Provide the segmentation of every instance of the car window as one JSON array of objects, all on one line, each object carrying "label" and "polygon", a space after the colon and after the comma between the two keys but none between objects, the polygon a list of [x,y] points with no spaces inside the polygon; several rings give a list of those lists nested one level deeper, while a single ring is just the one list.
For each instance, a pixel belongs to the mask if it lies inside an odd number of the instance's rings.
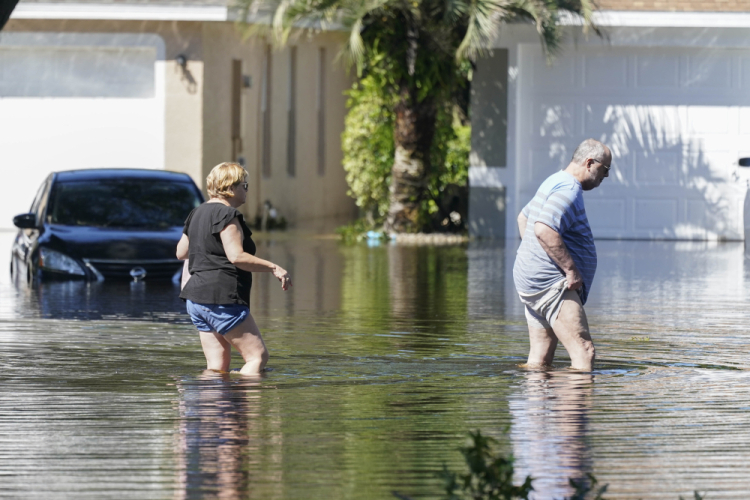
[{"label": "car window", "polygon": [[43,192],[44,192],[48,182],[47,178],[40,186],[36,194],[31,206],[29,213],[38,213],[38,209],[41,202],[43,196]]},{"label": "car window", "polygon": [[33,211],[36,215],[36,221],[43,221],[44,214],[49,198],[49,189],[51,184],[51,180],[49,179],[42,185],[42,189],[40,191],[40,197],[36,206]]},{"label": "car window", "polygon": [[193,185],[189,183],[150,179],[98,179],[83,181],[57,182],[53,187],[47,212],[48,221],[54,224],[81,226],[154,229],[182,226],[189,212],[201,203],[197,190]]}]

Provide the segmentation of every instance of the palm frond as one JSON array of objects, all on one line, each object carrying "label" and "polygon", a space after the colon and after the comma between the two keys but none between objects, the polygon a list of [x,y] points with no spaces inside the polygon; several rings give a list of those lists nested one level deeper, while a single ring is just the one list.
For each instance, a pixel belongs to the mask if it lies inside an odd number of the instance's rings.
[{"label": "palm frond", "polygon": [[497,35],[502,24],[512,14],[508,9],[509,2],[494,0],[470,0],[465,7],[457,5],[457,12],[463,12],[468,18],[466,32],[456,51],[456,60],[473,59],[482,54],[490,45],[492,41]]}]

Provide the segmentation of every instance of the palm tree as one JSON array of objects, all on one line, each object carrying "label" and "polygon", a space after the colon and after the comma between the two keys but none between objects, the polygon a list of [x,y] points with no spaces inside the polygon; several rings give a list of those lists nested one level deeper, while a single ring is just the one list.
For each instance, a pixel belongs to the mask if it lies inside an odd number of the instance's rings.
[{"label": "palm tree", "polygon": [[[365,74],[376,75],[384,92],[393,96],[395,121],[394,132],[395,157],[393,162],[386,230],[400,232],[412,232],[420,230],[424,222],[420,220],[420,204],[426,192],[426,175],[430,170],[430,152],[434,135],[438,107],[456,94],[455,90],[466,76],[466,61],[474,61],[485,52],[505,22],[532,22],[548,55],[553,54],[560,44],[562,34],[558,24],[561,14],[568,13],[581,18],[585,30],[590,28],[598,32],[592,22],[593,0],[238,0],[244,20],[249,12],[273,12],[269,26],[275,43],[283,47],[294,30],[313,30],[334,27],[347,29],[350,36],[341,51],[348,63],[356,65],[359,77]],[[249,27],[250,33],[264,30],[262,23]]]},{"label": "palm tree", "polygon": [[5,26],[18,2],[18,0],[0,0],[0,31]]}]

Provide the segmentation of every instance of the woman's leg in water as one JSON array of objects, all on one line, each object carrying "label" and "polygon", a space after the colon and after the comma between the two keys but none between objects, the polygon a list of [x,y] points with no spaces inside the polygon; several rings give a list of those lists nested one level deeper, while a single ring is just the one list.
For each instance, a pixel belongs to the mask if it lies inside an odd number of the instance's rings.
[{"label": "woman's leg in water", "polygon": [[252,314],[248,314],[247,318],[239,325],[225,334],[224,339],[227,341],[239,351],[245,361],[245,365],[240,369],[240,373],[244,375],[259,375],[263,370],[269,358],[269,354],[258,327],[253,318]]},{"label": "woman's leg in water", "polygon": [[231,356],[231,345],[223,336],[216,332],[209,332],[199,331],[201,342],[207,363],[207,369],[226,373],[229,369]]}]

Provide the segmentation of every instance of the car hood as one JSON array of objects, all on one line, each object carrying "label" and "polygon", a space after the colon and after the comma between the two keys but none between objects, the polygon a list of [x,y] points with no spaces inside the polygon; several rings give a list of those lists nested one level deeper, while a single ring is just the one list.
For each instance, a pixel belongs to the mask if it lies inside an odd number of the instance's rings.
[{"label": "car hood", "polygon": [[140,230],[46,225],[43,233],[40,237],[39,244],[62,252],[74,258],[83,259],[129,260],[162,260],[169,259],[176,260],[175,252],[177,243],[181,236],[182,230],[181,226],[162,230]]}]

